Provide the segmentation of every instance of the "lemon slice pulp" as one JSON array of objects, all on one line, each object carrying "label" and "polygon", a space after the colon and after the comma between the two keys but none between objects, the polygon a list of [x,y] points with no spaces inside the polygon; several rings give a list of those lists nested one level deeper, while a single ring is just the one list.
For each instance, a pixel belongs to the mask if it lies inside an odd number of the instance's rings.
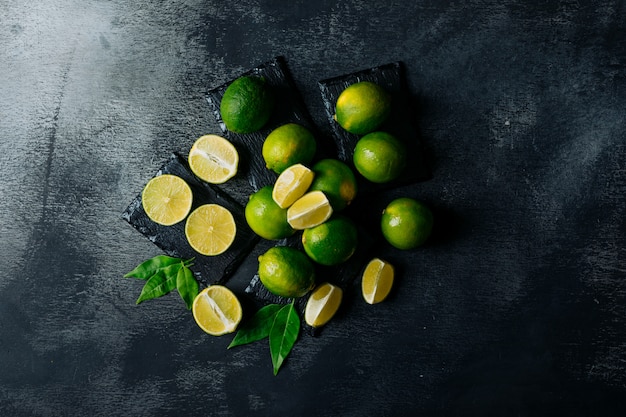
[{"label": "lemon slice pulp", "polygon": [[272,193],[272,197],[278,206],[283,209],[289,207],[307,191],[313,181],[314,175],[313,171],[301,164],[296,164],[291,166],[281,173],[275,182]]},{"label": "lemon slice pulp", "polygon": [[153,178],[147,183],[142,192],[142,205],[144,210],[149,218],[156,223],[167,226],[170,226],[183,220],[187,215],[191,208],[193,197],[191,189],[187,183],[181,178],[177,176],[169,174],[163,174]]},{"label": "lemon slice pulp", "polygon": [[297,200],[288,208],[287,215],[287,222],[295,229],[302,230],[316,226],[325,222],[332,214],[333,210],[327,197],[322,191],[312,191],[305,194]]},{"label": "lemon slice pulp", "polygon": [[320,327],[326,324],[336,313],[342,301],[343,292],[341,288],[329,283],[325,283],[318,285],[311,294],[307,302],[305,309],[305,319],[306,323],[313,327]]},{"label": "lemon slice pulp", "polygon": [[192,307],[192,311],[195,321],[202,330],[211,335],[218,336],[234,332],[242,319],[242,307],[237,297],[231,290],[224,286],[218,285],[211,285],[200,292],[194,300]]},{"label": "lemon slice pulp", "polygon": [[373,258],[368,264],[363,272],[362,281],[362,295],[366,302],[370,304],[375,304],[384,300],[388,295],[392,287],[394,279],[394,267],[389,263],[378,258]]},{"label": "lemon slice pulp", "polygon": [[202,136],[195,141],[190,150],[188,159],[190,168],[194,174],[204,181],[215,184],[219,184],[223,183],[234,176],[237,172],[239,159],[238,153],[233,144],[221,136],[211,134]]},{"label": "lemon slice pulp", "polygon": [[209,256],[213,256],[218,255],[224,252],[230,247],[234,240],[236,235],[236,226],[233,215],[228,209],[216,204],[205,204],[195,209],[188,217],[185,227],[185,234],[189,243],[192,248],[201,254]]}]

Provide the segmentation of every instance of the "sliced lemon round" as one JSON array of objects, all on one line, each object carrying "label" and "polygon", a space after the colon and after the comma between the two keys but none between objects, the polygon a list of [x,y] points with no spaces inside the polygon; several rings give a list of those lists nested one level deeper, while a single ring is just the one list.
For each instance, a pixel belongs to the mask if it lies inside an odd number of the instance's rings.
[{"label": "sliced lemon round", "polygon": [[366,302],[370,304],[375,304],[384,300],[388,295],[392,287],[394,279],[394,267],[389,263],[378,258],[373,258],[368,264],[363,272],[362,281],[362,295]]},{"label": "sliced lemon round", "polygon": [[237,297],[231,290],[224,286],[218,285],[211,285],[200,292],[194,300],[192,307],[192,311],[195,321],[202,330],[211,335],[218,336],[234,332],[242,319],[242,307]]},{"label": "sliced lemon round", "polygon": [[228,209],[216,204],[205,204],[195,209],[188,217],[185,227],[185,234],[189,243],[193,249],[203,255],[212,256],[218,255],[224,252],[230,247],[234,240],[236,235],[236,226],[233,215]]},{"label": "sliced lemon round", "polygon": [[273,187],[272,193],[272,197],[278,206],[283,209],[289,207],[298,199],[306,193],[312,182],[314,177],[313,171],[301,164],[296,164],[291,166],[282,172],[277,179]]},{"label": "sliced lemon round", "polygon": [[326,324],[336,313],[342,301],[343,292],[341,288],[329,283],[324,283],[316,287],[310,295],[305,308],[305,319],[306,323],[313,327],[320,327]]},{"label": "sliced lemon round", "polygon": [[177,176],[169,174],[164,174],[152,178],[146,185],[143,190],[141,199],[143,208],[149,218],[156,223],[167,226],[170,226],[184,220],[191,208],[193,197],[191,189],[187,183],[181,178]]},{"label": "sliced lemon round", "polygon": [[234,176],[237,172],[239,159],[238,153],[233,144],[226,139],[217,135],[210,134],[202,136],[195,141],[190,150],[188,160],[190,168],[194,174],[204,181],[215,184],[219,184],[223,183]]},{"label": "sliced lemon round", "polygon": [[302,230],[313,227],[323,223],[331,217],[333,210],[327,197],[322,191],[312,191],[305,194],[293,203],[287,210],[287,220],[291,227],[298,230]]}]

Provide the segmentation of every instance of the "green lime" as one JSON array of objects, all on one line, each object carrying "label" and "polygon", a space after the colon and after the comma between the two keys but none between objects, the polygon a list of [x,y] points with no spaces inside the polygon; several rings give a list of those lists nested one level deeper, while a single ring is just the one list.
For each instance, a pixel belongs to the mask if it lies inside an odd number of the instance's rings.
[{"label": "green lime", "polygon": [[394,180],[400,175],[406,164],[406,148],[403,143],[394,136],[386,132],[378,131],[367,134],[362,137],[357,143],[354,150],[353,159],[354,166],[361,175],[370,181],[376,183],[385,183]]},{"label": "green lime", "polygon": [[265,253],[259,256],[259,267],[258,271],[259,277],[264,286],[271,292],[276,295],[290,298],[301,297],[311,290],[315,284],[315,276],[313,264],[304,253],[296,249],[285,246],[275,246],[266,251]]},{"label": "green lime", "polygon": [[298,163],[305,165],[309,164],[312,160],[316,151],[316,141],[314,136],[306,127],[293,123],[288,123],[275,129],[268,135],[263,144],[262,151],[262,155],[268,168],[279,174],[288,167]]},{"label": "green lime", "polygon": [[390,114],[392,101],[389,93],[379,85],[368,81],[362,81],[348,86],[339,96],[337,100],[335,114],[334,118],[345,130],[351,133],[360,135],[372,132],[382,124]]},{"label": "green lime", "polygon": [[333,159],[323,159],[313,165],[312,170],[315,175],[309,190],[313,191],[318,190],[324,192],[327,196],[335,212],[342,210],[355,198],[357,191],[357,185],[355,175],[349,166],[339,160]]},{"label": "green lime", "polygon": [[302,239],[303,246],[307,255],[316,262],[323,265],[336,265],[349,259],[354,253],[357,247],[358,241],[358,234],[356,226],[350,218],[341,215],[337,215],[318,226],[307,229],[303,232]]},{"label": "green lime", "polygon": [[431,233],[434,221],[432,211],[423,203],[407,197],[403,197],[394,200],[384,209],[381,220],[381,227],[382,233],[385,238],[390,244],[399,249],[412,249],[421,245],[427,240]]},{"label": "green lime", "polygon": [[237,133],[249,133],[257,131],[266,124],[270,117],[274,107],[274,96],[270,88],[263,77],[243,76],[233,81],[226,89],[220,103],[220,110],[222,119],[229,131]]},{"label": "green lime", "polygon": [[281,209],[272,198],[272,186],[268,185],[251,195],[245,209],[245,217],[248,224],[255,233],[263,238],[270,240],[281,239],[290,236],[296,232],[287,221],[287,209]]}]

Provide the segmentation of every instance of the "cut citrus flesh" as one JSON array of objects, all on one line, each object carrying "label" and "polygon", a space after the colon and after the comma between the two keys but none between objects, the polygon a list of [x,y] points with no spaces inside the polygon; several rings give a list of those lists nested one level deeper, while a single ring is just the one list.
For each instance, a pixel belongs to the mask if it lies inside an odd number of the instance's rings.
[{"label": "cut citrus flesh", "polygon": [[188,159],[190,168],[194,174],[204,181],[215,184],[221,184],[231,178],[237,173],[239,158],[238,152],[232,143],[220,136],[211,134],[202,136],[195,141],[190,150]]},{"label": "cut citrus flesh", "polygon": [[142,205],[148,217],[156,223],[167,226],[173,225],[185,219],[191,208],[193,197],[191,189],[187,183],[181,178],[177,176],[169,174],[163,174],[153,178],[147,183],[142,192]]},{"label": "cut citrus flesh", "polygon": [[234,240],[236,235],[236,225],[232,214],[228,209],[216,204],[205,204],[195,209],[188,217],[185,227],[185,234],[189,243],[193,249],[203,255],[212,256],[218,255],[224,252],[230,247]]},{"label": "cut citrus flesh", "polygon": [[287,215],[287,220],[291,227],[297,230],[302,230],[316,226],[326,221],[332,214],[333,210],[328,199],[324,193],[320,191],[312,191],[305,194],[301,197],[288,208]]},{"label": "cut citrus flesh", "polygon": [[202,330],[211,335],[218,336],[234,332],[242,318],[242,307],[236,295],[229,288],[219,285],[211,285],[200,292],[194,300],[192,307],[192,311],[195,321]]},{"label": "cut citrus flesh", "polygon": [[282,172],[277,179],[274,185],[272,193],[272,197],[279,207],[284,209],[289,207],[298,199],[306,193],[312,182],[314,177],[313,171],[301,164],[296,164],[291,166]]},{"label": "cut citrus flesh", "polygon": [[394,279],[394,267],[389,263],[378,258],[373,258],[368,264],[363,272],[362,281],[362,295],[366,302],[370,304],[375,304],[384,300],[388,295],[392,287]]},{"label": "cut citrus flesh", "polygon": [[305,309],[305,319],[306,323],[313,327],[320,327],[326,324],[335,314],[341,304],[343,292],[341,288],[329,283],[324,283],[316,287],[309,297]]}]

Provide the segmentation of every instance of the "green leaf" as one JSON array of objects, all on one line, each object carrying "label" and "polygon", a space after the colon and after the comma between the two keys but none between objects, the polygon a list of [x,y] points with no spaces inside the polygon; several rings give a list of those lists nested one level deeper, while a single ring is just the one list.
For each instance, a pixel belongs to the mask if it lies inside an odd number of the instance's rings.
[{"label": "green leaf", "polygon": [[296,311],[293,303],[286,305],[279,310],[275,315],[273,324],[269,334],[270,351],[274,370],[276,376],[282,364],[290,352],[298,337],[300,329],[300,319]]},{"label": "green leaf", "polygon": [[179,258],[176,258],[164,255],[158,255],[154,257],[145,261],[139,265],[134,269],[128,273],[124,275],[124,278],[131,278],[129,277],[145,280],[147,280],[154,275],[160,270],[164,268],[174,264],[183,262],[183,260]]},{"label": "green leaf", "polygon": [[270,304],[258,310],[253,317],[252,317],[241,326],[236,335],[228,347],[228,349],[237,346],[254,342],[269,336],[270,331],[274,322],[275,314],[284,306],[276,304]]},{"label": "green leaf", "polygon": [[191,309],[194,299],[198,295],[199,289],[198,283],[194,277],[190,269],[183,264],[179,270],[176,277],[176,287],[181,297],[184,301],[188,309]]},{"label": "green leaf", "polygon": [[178,271],[183,267],[183,263],[180,262],[158,270],[154,275],[149,278],[144,286],[140,295],[136,302],[138,304],[146,300],[161,297],[176,288],[176,286]]}]

